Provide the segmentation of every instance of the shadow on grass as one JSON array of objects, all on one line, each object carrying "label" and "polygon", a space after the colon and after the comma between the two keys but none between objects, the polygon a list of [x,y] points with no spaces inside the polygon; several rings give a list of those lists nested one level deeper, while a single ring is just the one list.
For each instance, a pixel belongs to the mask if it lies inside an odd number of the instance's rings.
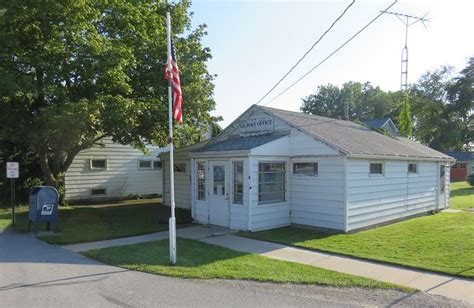
[{"label": "shadow on grass", "polygon": [[460,196],[474,195],[474,187],[467,187],[465,188],[461,188],[453,190],[451,190],[450,195],[451,197]]},{"label": "shadow on grass", "polygon": [[169,242],[165,240],[118,247],[114,247],[88,251],[82,254],[105,263],[129,269],[161,275],[185,278],[202,279],[235,279],[268,282],[312,284],[327,285],[349,287],[396,288],[411,292],[413,290],[369,279],[327,270],[308,265],[272,259],[249,253],[241,252],[222,247],[193,240],[177,238],[177,265],[171,266],[169,262]]},{"label": "shadow on grass", "polygon": [[[57,244],[68,244],[110,239],[144,234],[167,230],[170,213],[170,208],[154,202],[150,203],[133,204],[111,205],[98,207],[86,206],[61,206],[59,210],[59,218],[57,223],[52,224],[52,229],[57,231],[59,234],[41,236],[40,238],[50,243]],[[16,216],[17,222],[14,228],[8,220],[11,218],[10,213],[7,209],[0,209],[0,225],[9,230],[25,232],[28,230],[28,208],[23,206]],[[190,211],[185,209],[176,208],[176,218],[178,227],[188,226],[192,220]],[[40,224],[39,231],[46,230],[46,223]]]}]

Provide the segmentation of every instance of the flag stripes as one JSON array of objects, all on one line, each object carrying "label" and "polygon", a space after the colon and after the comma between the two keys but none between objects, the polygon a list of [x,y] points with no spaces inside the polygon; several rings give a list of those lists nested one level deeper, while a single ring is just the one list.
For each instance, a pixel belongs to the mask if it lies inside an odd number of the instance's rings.
[{"label": "flag stripes", "polygon": [[175,51],[174,47],[173,40],[171,40],[171,54],[167,62],[165,72],[165,78],[169,81],[172,88],[173,98],[173,118],[181,124],[183,123],[183,114],[182,109],[183,99],[180,80],[179,73],[179,69],[177,64]]}]

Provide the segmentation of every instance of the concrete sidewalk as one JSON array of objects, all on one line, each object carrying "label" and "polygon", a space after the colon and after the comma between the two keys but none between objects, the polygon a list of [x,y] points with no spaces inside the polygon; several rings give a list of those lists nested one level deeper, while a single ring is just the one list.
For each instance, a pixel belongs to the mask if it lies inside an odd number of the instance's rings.
[{"label": "concrete sidewalk", "polygon": [[[168,231],[163,231],[154,233],[129,237],[85,243],[74,244],[62,246],[64,248],[71,251],[78,252],[88,251],[88,250],[105,248],[109,247],[122,246],[146,242],[162,240],[169,238]],[[195,226],[177,229],[177,236],[179,237],[196,240],[236,233],[239,231],[216,226],[204,225]]]},{"label": "concrete sidewalk", "polygon": [[[258,254],[266,257],[310,265],[340,272],[406,286],[418,289],[428,293],[440,295],[460,300],[474,305],[474,281],[467,279],[397,266],[372,262],[353,258],[301,249],[273,243],[251,239],[233,235],[236,231],[213,226],[194,226],[177,230],[177,236],[190,239],[199,240],[203,242],[224,247],[238,251]],[[63,246],[65,248],[77,252],[108,247],[119,246],[164,239],[168,239],[168,232],[159,232],[140,236],[96,242]]]},{"label": "concrete sidewalk", "polygon": [[201,241],[239,251],[257,254],[271,258],[305,264],[354,275],[397,284],[415,288],[428,293],[441,295],[474,304],[474,281],[457,277],[424,271],[415,270],[397,266],[372,262],[353,258],[301,249],[278,244],[245,238],[233,235],[227,235],[223,236],[203,239]]}]

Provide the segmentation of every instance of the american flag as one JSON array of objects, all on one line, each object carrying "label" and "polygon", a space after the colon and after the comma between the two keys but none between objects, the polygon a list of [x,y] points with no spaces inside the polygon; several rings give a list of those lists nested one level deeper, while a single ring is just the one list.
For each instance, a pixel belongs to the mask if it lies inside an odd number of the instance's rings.
[{"label": "american flag", "polygon": [[173,118],[181,124],[183,123],[182,105],[183,101],[179,72],[178,66],[177,64],[175,51],[174,47],[173,40],[171,40],[171,55],[168,60],[166,64],[165,73],[165,77],[170,83],[172,88],[173,96]]}]

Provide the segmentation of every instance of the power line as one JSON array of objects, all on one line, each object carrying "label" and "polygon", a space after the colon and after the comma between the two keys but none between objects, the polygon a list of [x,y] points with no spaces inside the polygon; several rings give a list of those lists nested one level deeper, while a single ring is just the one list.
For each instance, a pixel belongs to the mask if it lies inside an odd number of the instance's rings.
[{"label": "power line", "polygon": [[280,80],[255,104],[258,104],[264,99],[282,82],[299,64],[313,49],[324,37],[333,27],[345,14],[348,10],[355,2],[355,0],[352,0],[352,1],[344,10],[335,20],[331,25],[319,38],[306,52]]},{"label": "power line", "polygon": [[275,100],[298,83],[330,58],[341,49],[351,41],[362,32],[373,23],[382,15],[389,9],[399,1],[395,0],[391,5],[386,8],[374,18],[367,24],[352,36],[336,49],[320,62],[312,68],[306,73],[285,89],[262,106],[265,106],[269,104]]}]

